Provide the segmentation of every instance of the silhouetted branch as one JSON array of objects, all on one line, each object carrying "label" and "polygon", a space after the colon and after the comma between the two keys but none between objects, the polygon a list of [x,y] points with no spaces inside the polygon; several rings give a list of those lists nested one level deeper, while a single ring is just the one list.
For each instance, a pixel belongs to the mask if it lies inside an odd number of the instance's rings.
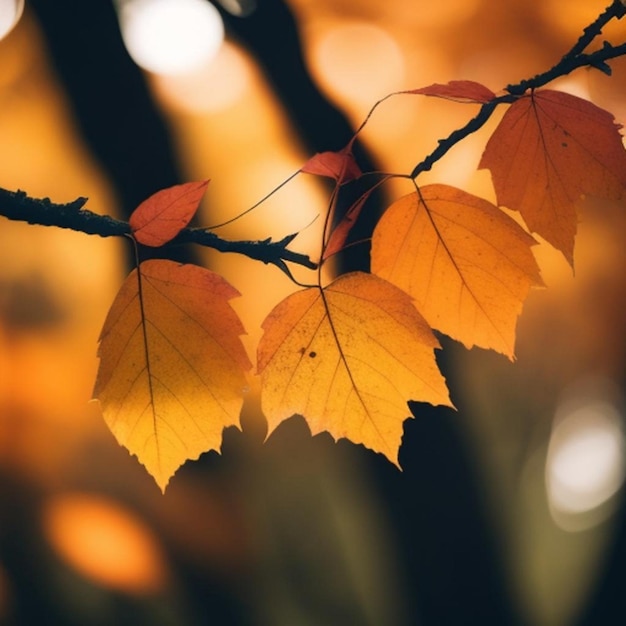
[{"label": "silhouetted branch", "polygon": [[[12,220],[20,221],[35,225],[59,227],[102,237],[117,236],[128,236],[132,233],[128,223],[111,217],[94,213],[84,208],[87,199],[82,197],[65,204],[54,203],[48,198],[38,199],[30,197],[23,191],[11,192],[0,188],[0,215]],[[273,264],[288,273],[285,262],[291,262],[314,270],[317,266],[308,256],[286,249],[290,242],[295,238],[296,234],[290,235],[278,241],[267,239],[259,241],[231,241],[220,238],[212,232],[197,228],[186,228],[173,240],[172,244],[194,243],[212,248],[222,252],[234,252],[268,264]]]},{"label": "silhouetted branch", "polygon": [[612,4],[591,24],[584,29],[583,34],[572,48],[552,68],[529,79],[523,80],[516,84],[509,85],[505,88],[506,94],[498,97],[482,105],[477,115],[463,127],[454,131],[447,137],[439,142],[437,148],[416,165],[410,175],[411,179],[428,170],[455,145],[463,139],[478,130],[487,122],[498,105],[505,103],[511,103],[523,96],[527,91],[541,87],[558,78],[565,76],[582,67],[592,67],[610,75],[612,70],[606,61],[626,55],[626,43],[614,46],[605,41],[602,48],[592,53],[584,53],[584,49],[600,34],[603,27],[612,19],[621,19],[626,13],[626,6],[619,0],[614,0]]},{"label": "silhouetted branch", "polygon": [[[626,13],[626,6],[619,0],[615,1],[591,24],[584,29],[583,34],[569,52],[565,54],[559,62],[547,71],[513,85],[506,86],[504,94],[482,105],[477,115],[465,125],[438,142],[438,147],[416,165],[410,175],[411,179],[428,170],[454,146],[466,137],[480,129],[489,119],[499,104],[513,103],[528,91],[540,87],[581,67],[592,67],[610,75],[611,69],[606,61],[626,55],[626,43],[615,45],[605,42],[599,50],[589,53],[583,51],[601,32],[603,27],[612,19],[621,19]],[[65,204],[57,204],[47,198],[39,199],[33,198],[21,191],[13,192],[0,188],[0,214],[10,219],[39,225],[60,227],[99,236],[129,236],[131,231],[128,223],[108,216],[96,214],[84,208],[87,198],[80,198]],[[274,264],[290,276],[286,261],[312,269],[318,266],[306,255],[286,249],[297,234],[290,235],[279,241],[273,241],[269,238],[257,241],[231,241],[223,239],[208,230],[197,228],[185,228],[172,243],[194,243],[212,248],[222,252],[235,252],[268,264]]]}]

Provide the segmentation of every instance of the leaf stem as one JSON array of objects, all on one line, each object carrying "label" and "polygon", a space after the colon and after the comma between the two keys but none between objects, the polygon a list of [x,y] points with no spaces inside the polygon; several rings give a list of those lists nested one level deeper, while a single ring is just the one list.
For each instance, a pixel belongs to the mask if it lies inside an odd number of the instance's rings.
[{"label": "leaf stem", "polygon": [[250,207],[237,215],[223,222],[205,227],[201,230],[214,230],[232,223],[241,218],[255,209],[267,200],[300,173],[300,168],[294,172],[277,186]]}]

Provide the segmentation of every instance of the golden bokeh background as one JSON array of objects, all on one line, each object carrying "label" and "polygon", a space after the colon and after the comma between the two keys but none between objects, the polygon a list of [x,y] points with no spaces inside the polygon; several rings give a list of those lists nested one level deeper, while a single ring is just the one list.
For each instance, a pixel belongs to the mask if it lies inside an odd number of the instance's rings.
[{"label": "golden bokeh background", "polygon": [[[212,613],[223,624],[445,624],[414,617],[412,595],[421,603],[419,585],[398,566],[402,543],[372,481],[371,467],[346,447],[309,448],[299,430],[293,442],[258,447],[264,426],[253,405],[242,419],[251,441],[232,438],[233,453],[181,471],[164,497],[133,458],[117,446],[90,397],[97,368],[96,345],[102,322],[128,267],[124,242],[0,219],[0,620],[38,613],[24,607],[29,595],[58,616],[42,623],[124,623],[118,615],[139,615],[149,623],[196,624]],[[626,204],[592,201],[582,214],[573,274],[561,256],[542,243],[536,251],[548,289],[532,293],[519,324],[518,361],[512,365],[496,355],[451,347],[449,368],[463,407],[450,421],[469,458],[506,580],[502,583],[522,624],[561,626],[581,623],[624,539],[622,434],[626,338],[624,331]],[[452,0],[434,3],[424,0],[289,0],[308,73],[322,96],[356,129],[376,100],[391,92],[456,79],[478,80],[495,91],[551,67],[606,5],[604,0]],[[212,63],[184,76],[141,74],[173,145],[173,157],[184,180],[212,179],[198,219],[205,225],[226,222],[259,201],[302,165],[311,152],[253,50],[227,29],[225,42]],[[90,211],[117,216],[125,215],[118,189],[84,135],[49,50],[39,12],[27,3],[20,22],[0,43],[0,186],[63,203],[86,195]],[[603,459],[615,444],[614,489],[593,510],[563,515],[551,508],[549,466],[557,417],[573,402],[614,407],[614,436],[599,453]],[[362,133],[363,144],[382,171],[407,172],[436,146],[437,139],[463,124],[476,108],[434,99],[403,96],[390,99],[378,109]],[[291,246],[316,258],[328,189],[312,177],[299,176],[256,209],[215,232],[228,239],[278,238],[302,230]],[[252,358],[264,316],[296,286],[277,270],[243,258],[202,250],[200,260],[226,277],[243,295],[233,303],[248,331],[245,343]],[[460,144],[420,180],[449,183],[490,199],[494,195],[487,172],[475,170],[495,120]],[[558,81],[558,87],[594,101],[626,124],[626,59],[618,59],[612,77],[584,69]],[[607,27],[604,37],[624,42],[626,23]],[[429,509],[429,499],[415,492],[416,509]],[[387,189],[387,200],[407,189],[396,183]],[[463,623],[492,623],[471,613]],[[454,450],[436,450],[442,466]],[[270,33],[279,51],[285,33]],[[341,608],[352,621],[334,621]],[[198,589],[206,604],[199,603],[189,589]],[[306,282],[308,273],[295,267],[294,274]],[[309,597],[298,597],[298,584],[308,589]],[[446,523],[461,527],[467,522],[461,517]]]}]

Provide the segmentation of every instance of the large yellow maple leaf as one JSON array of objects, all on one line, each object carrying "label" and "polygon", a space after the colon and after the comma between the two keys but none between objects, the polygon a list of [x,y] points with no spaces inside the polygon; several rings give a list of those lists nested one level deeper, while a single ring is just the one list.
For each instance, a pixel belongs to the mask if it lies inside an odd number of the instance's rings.
[{"label": "large yellow maple leaf", "polygon": [[407,400],[419,400],[434,404],[451,405],[444,379],[437,366],[434,353],[439,344],[427,323],[414,308],[408,295],[381,278],[360,271],[342,276],[325,288],[312,287],[292,294],[275,307],[263,324],[264,333],[258,348],[258,369],[261,376],[261,403],[271,432],[284,420],[298,413],[306,419],[313,434],[326,430],[335,438],[344,437],[383,454],[396,465],[404,420],[409,417]]},{"label": "large yellow maple leaf", "polygon": [[204,451],[220,449],[223,428],[238,423],[246,381],[245,372],[252,368],[240,338],[245,329],[227,301],[239,293],[219,275],[195,265],[182,265],[166,260],[151,260],[143,263],[127,277],[116,297],[102,329],[99,348],[100,364],[93,396],[100,401],[105,420],[120,444],[136,455],[163,491],[174,472],[188,459],[195,459]]},{"label": "large yellow maple leaf", "polygon": [[531,248],[535,240],[502,211],[487,201],[454,187],[434,184],[400,198],[387,209],[374,231],[371,255],[372,272],[392,282],[412,296],[417,307],[431,326],[460,341],[467,347],[477,346],[495,350],[513,359],[517,319],[531,286],[543,284]]}]

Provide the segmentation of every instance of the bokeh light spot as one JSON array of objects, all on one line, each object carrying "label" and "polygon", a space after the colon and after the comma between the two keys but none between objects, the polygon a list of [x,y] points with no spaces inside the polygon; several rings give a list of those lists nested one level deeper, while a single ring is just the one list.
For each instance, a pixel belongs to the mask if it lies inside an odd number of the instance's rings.
[{"label": "bokeh light spot", "polygon": [[311,64],[321,86],[334,97],[360,104],[368,108],[377,100],[391,92],[402,88],[405,70],[404,57],[396,41],[382,28],[372,23],[360,21],[346,21],[326,30],[314,43],[311,54]]},{"label": "bokeh light spot", "polygon": [[620,412],[614,402],[608,397],[589,395],[566,400],[562,403],[557,414],[549,444],[546,468],[546,484],[549,504],[557,522],[565,516],[576,516],[600,507],[619,490],[624,480],[625,467],[624,454],[624,439]]},{"label": "bokeh light spot", "polygon": [[136,515],[119,504],[104,497],[88,494],[68,493],[55,496],[47,502],[43,511],[43,524],[48,540],[59,556],[80,574],[98,584],[132,593],[146,593],[155,592],[163,588],[166,582],[166,566],[156,539],[148,528]]},{"label": "bokeh light spot", "polygon": [[18,22],[23,12],[24,6],[24,0],[0,0],[0,40],[10,33],[13,28]]},{"label": "bokeh light spot", "polygon": [[124,42],[130,55],[139,66],[146,70],[157,74],[174,75],[192,72],[213,60],[221,47],[224,37],[224,25],[217,9],[206,0],[129,0],[121,4],[119,12],[120,26]]},{"label": "bokeh light spot", "polygon": [[181,75],[153,75],[152,85],[160,102],[178,112],[193,114],[214,113],[226,110],[244,98],[252,80],[250,62],[238,47],[226,42],[221,48],[213,63],[194,72]]}]

